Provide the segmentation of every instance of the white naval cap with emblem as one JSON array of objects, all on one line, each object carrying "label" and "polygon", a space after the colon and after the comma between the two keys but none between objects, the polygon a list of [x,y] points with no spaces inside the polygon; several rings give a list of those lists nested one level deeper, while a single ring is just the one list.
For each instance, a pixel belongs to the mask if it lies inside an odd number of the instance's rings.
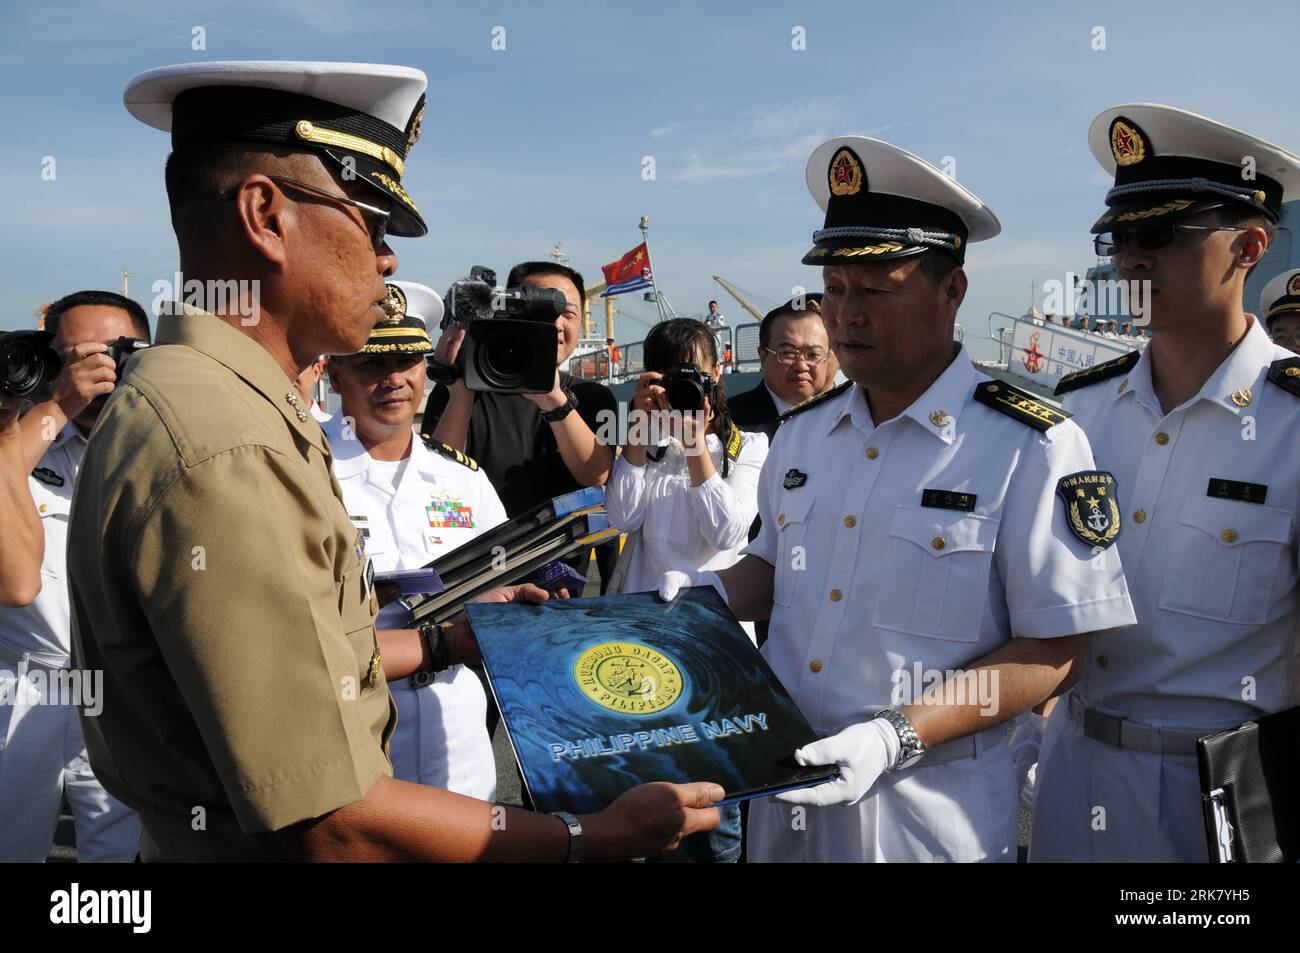
[{"label": "white naval cap with emblem", "polygon": [[401,236],[419,236],[428,232],[419,210],[400,183],[408,154],[419,136],[423,116],[427,78],[421,70],[402,66],[375,64],[287,61],[216,61],[163,66],[137,75],[128,84],[123,97],[127,110],[143,123],[171,133],[174,150],[202,143],[270,143],[314,152],[328,157],[368,185],[394,199],[388,233]]},{"label": "white naval cap with emblem", "polygon": [[1089,149],[1106,172],[1114,176],[1114,185],[1106,197],[1107,210],[1093,226],[1092,233],[1159,224],[1225,205],[1256,209],[1272,222],[1279,218],[1282,203],[1300,198],[1300,158],[1280,147],[1198,114],[1167,105],[1138,103],[1110,107],[1095,118],[1088,132]]},{"label": "white naval cap with emblem", "polygon": [[1259,313],[1267,329],[1271,326],[1272,320],[1283,313],[1300,312],[1300,268],[1286,271],[1276,276],[1267,283],[1261,293]]},{"label": "white naval cap with emblem", "polygon": [[444,301],[437,292],[425,285],[409,281],[391,280],[389,284],[398,287],[405,296],[406,305],[405,314],[409,317],[418,318],[427,327],[437,327],[441,322],[444,312]]},{"label": "white naval cap with emblem", "polygon": [[811,265],[863,263],[918,254],[935,247],[946,250],[962,262],[967,243],[993,238],[1001,229],[995,214],[972,192],[921,158],[885,141],[853,134],[828,140],[815,149],[806,167],[808,189],[826,216],[824,226],[813,234],[814,246],[802,260]]},{"label": "white naval cap with emblem", "polygon": [[407,353],[428,354],[434,349],[426,328],[441,321],[444,306],[441,297],[429,287],[415,282],[393,280],[387,283],[388,295],[382,305],[387,317],[374,327],[366,344],[358,353],[363,354]]}]

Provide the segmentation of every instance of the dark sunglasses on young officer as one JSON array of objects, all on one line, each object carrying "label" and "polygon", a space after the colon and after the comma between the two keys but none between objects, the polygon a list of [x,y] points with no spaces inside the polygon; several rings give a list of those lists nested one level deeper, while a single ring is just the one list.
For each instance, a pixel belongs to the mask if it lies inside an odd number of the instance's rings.
[{"label": "dark sunglasses on young officer", "polygon": [[1173,244],[1179,232],[1192,231],[1244,231],[1246,226],[1202,226],[1171,223],[1115,232],[1104,232],[1094,236],[1094,246],[1096,254],[1101,257],[1110,257],[1120,253],[1132,244],[1142,250],[1148,251],[1163,248]]}]

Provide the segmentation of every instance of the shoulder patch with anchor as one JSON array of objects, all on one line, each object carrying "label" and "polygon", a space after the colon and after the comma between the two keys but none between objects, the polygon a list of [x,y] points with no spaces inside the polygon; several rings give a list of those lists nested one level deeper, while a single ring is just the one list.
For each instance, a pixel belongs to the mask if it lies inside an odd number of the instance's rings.
[{"label": "shoulder patch with anchor", "polygon": [[1117,498],[1116,481],[1110,473],[1102,471],[1081,471],[1061,478],[1058,482],[1056,491],[1065,504],[1067,524],[1076,537],[1090,547],[1109,548],[1120,535],[1121,517]]},{"label": "shoulder patch with anchor", "polygon": [[1071,415],[1042,402],[1029,392],[1000,381],[987,381],[975,387],[974,396],[975,400],[1042,432],[1069,419]]},{"label": "shoulder patch with anchor", "polygon": [[1268,380],[1295,396],[1300,398],[1300,357],[1293,357],[1276,360],[1269,366]]},{"label": "shoulder patch with anchor", "polygon": [[65,479],[51,469],[44,467],[38,467],[31,472],[32,477],[45,484],[57,487],[61,487],[65,485]]},{"label": "shoulder patch with anchor", "polygon": [[1140,352],[1135,350],[1120,357],[1089,368],[1071,373],[1061,378],[1054,392],[1055,397],[1097,383],[1130,371],[1140,357]]},{"label": "shoulder patch with anchor", "polygon": [[778,423],[783,423],[795,416],[843,393],[854,384],[851,380],[830,390],[814,396],[796,405],[779,417]]},{"label": "shoulder patch with anchor", "polygon": [[475,460],[462,452],[444,443],[434,440],[430,436],[422,434],[421,439],[430,450],[458,463],[473,471],[477,471],[479,467]]}]

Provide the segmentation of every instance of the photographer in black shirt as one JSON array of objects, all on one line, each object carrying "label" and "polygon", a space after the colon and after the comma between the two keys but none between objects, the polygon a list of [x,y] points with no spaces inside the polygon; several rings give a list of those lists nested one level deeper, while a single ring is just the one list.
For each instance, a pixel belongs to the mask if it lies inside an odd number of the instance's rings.
[{"label": "photographer in black shirt", "polygon": [[[547,394],[511,394],[469,390],[461,378],[449,387],[439,384],[429,393],[420,431],[467,454],[478,462],[499,495],[508,515],[513,517],[545,499],[585,487],[605,484],[614,462],[614,450],[595,438],[605,414],[617,414],[617,400],[602,383],[578,380],[560,369],[577,347],[585,294],[583,279],[577,271],[555,262],[524,262],[512,268],[506,287],[530,286],[561,291],[568,306],[555,321],[557,335],[555,384]],[[438,341],[434,359],[443,364],[454,365],[466,335],[465,325],[451,325]]]}]

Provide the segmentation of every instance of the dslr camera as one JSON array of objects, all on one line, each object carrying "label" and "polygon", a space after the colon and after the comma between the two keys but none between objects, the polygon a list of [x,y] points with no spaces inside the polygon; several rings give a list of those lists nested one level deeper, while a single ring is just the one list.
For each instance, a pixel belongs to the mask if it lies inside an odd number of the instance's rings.
[{"label": "dslr camera", "polygon": [[133,354],[150,346],[149,342],[138,338],[123,336],[108,344],[107,356],[114,360],[116,381],[121,382],[127,361]]},{"label": "dslr camera", "polygon": [[694,412],[702,410],[706,399],[712,403],[716,389],[716,383],[711,375],[704,373],[694,363],[684,363],[672,368],[656,382],[665,389],[667,401],[672,409],[681,412]]},{"label": "dslr camera", "polygon": [[557,344],[555,322],[568,306],[562,291],[526,286],[503,289],[496,287],[496,273],[482,266],[474,266],[469,277],[453,283],[445,298],[445,313],[440,328],[445,331],[453,322],[467,325],[466,339],[453,367],[428,360],[428,376],[446,386],[463,377],[469,390],[514,394],[542,394],[551,391],[555,382]]},{"label": "dslr camera", "polygon": [[[20,330],[0,335],[0,394],[37,403],[51,399],[53,383],[63,368],[61,356],[51,346],[54,334],[43,330]],[[108,344],[107,355],[114,361],[116,379],[120,382],[128,359],[136,352],[150,346],[148,342],[141,339],[123,336]]]}]

